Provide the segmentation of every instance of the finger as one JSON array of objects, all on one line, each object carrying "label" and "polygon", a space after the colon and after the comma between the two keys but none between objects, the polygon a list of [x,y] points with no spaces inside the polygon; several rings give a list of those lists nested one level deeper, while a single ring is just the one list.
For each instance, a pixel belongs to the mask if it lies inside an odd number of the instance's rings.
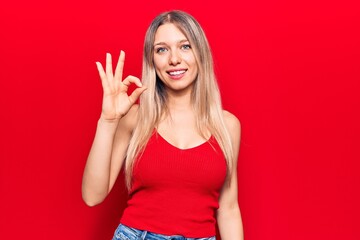
[{"label": "finger", "polygon": [[129,97],[130,102],[133,104],[135,103],[140,96],[147,88],[148,87],[143,86],[145,87],[142,87],[135,89]]},{"label": "finger", "polygon": [[141,87],[143,86],[139,78],[130,75],[124,79],[123,82],[124,85],[128,86],[132,83],[135,83],[137,87]]},{"label": "finger", "polygon": [[123,80],[122,79],[123,70],[125,58],[125,52],[121,50],[119,58],[117,64],[115,71],[115,80],[119,81]]},{"label": "finger", "polygon": [[108,78],[113,76],[112,67],[112,60],[111,55],[112,54],[108,53],[106,55],[106,74],[108,77]]},{"label": "finger", "polygon": [[99,73],[103,88],[104,88],[108,87],[107,78],[103,68],[100,62],[96,62],[97,68]]},{"label": "finger", "polygon": [[101,78],[106,78],[106,75],[103,68],[101,63],[100,62],[96,62],[96,64],[99,74]]}]

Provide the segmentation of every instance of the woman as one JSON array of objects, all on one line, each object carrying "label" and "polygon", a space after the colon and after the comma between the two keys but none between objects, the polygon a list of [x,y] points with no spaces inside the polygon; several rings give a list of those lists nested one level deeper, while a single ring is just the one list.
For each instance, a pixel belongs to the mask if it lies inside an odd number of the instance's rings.
[{"label": "woman", "polygon": [[[124,164],[127,187],[129,191],[129,200],[113,239],[215,239],[217,222],[222,240],[243,239],[242,221],[237,198],[237,161],[240,142],[240,123],[234,115],[222,109],[220,97],[213,69],[212,56],[206,36],[197,21],[187,13],[180,11],[172,11],[161,14],[154,19],[147,31],[144,46],[142,83],[137,77],[129,76],[122,80],[122,75],[125,56],[122,50],[114,73],[113,74],[111,54],[107,54],[105,71],[98,61],[97,66],[104,90],[102,110],[93,144],[84,171],[82,191],[84,201],[90,206],[98,204],[110,193],[121,168]],[[127,94],[129,84],[135,84],[136,88],[131,95]],[[140,96],[140,105],[135,103]]]}]

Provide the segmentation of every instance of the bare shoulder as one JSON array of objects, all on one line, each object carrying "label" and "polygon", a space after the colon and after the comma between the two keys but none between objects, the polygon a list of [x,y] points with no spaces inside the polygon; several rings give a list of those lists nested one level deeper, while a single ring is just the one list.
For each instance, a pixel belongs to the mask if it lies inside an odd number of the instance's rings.
[{"label": "bare shoulder", "polygon": [[234,157],[233,159],[235,163],[236,164],[238,157],[240,145],[241,133],[241,125],[239,119],[233,114],[225,110],[223,110],[223,115],[225,124],[231,139],[233,147],[234,153]]},{"label": "bare shoulder", "polygon": [[235,133],[240,133],[241,129],[241,125],[239,119],[233,114],[228,111],[224,110],[223,111],[223,115],[226,126],[230,134]]}]

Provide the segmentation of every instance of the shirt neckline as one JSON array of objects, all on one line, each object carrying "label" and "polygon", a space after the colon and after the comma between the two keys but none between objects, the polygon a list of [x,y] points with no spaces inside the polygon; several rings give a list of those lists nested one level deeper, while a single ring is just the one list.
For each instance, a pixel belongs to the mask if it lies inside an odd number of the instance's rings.
[{"label": "shirt neckline", "polygon": [[211,134],[210,138],[199,144],[192,147],[184,148],[180,148],[176,146],[164,138],[157,130],[156,128],[155,130],[155,134],[163,141],[168,145],[178,150],[183,151],[191,150],[199,148],[206,144],[211,140],[212,136]]}]

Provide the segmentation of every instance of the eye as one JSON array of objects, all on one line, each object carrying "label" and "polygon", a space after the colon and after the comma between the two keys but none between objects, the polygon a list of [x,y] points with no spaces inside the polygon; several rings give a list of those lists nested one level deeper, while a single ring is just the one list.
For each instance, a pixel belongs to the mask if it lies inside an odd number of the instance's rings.
[{"label": "eye", "polygon": [[191,48],[190,44],[185,44],[181,46],[181,49],[186,50],[190,50]]},{"label": "eye", "polygon": [[163,47],[160,47],[155,50],[157,54],[158,53],[162,53],[166,51],[167,51],[167,49]]}]

